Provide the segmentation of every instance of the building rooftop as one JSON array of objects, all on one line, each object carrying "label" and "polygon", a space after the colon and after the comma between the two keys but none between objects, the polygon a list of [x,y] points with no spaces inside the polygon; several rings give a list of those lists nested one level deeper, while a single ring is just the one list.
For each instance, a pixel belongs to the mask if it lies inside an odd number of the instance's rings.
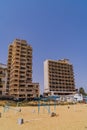
[{"label": "building rooftop", "polygon": [[7,65],[2,63],[0,63],[0,68],[7,68]]},{"label": "building rooftop", "polygon": [[49,60],[44,60],[46,61],[44,62],[49,61],[60,63],[71,64],[69,60],[70,59],[65,59],[55,60],[47,59]]}]

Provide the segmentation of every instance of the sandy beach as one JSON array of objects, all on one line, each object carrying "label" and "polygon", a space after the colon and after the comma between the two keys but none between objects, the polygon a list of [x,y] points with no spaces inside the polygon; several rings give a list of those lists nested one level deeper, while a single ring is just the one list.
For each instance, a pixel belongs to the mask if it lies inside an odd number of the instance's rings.
[{"label": "sandy beach", "polygon": [[[14,107],[9,107],[11,108],[7,111],[5,113],[3,107],[0,107],[0,111],[1,115],[0,120],[0,130],[87,130],[87,104],[77,104],[75,105],[60,105],[56,106],[56,109],[54,109],[54,106],[51,106],[50,108],[51,112],[55,112],[57,116],[51,117],[51,114],[49,114],[46,107],[40,107],[40,111],[38,115],[38,107],[21,107],[21,112],[16,111],[20,108]],[[23,124],[19,124],[18,120],[20,119],[23,119]]]}]

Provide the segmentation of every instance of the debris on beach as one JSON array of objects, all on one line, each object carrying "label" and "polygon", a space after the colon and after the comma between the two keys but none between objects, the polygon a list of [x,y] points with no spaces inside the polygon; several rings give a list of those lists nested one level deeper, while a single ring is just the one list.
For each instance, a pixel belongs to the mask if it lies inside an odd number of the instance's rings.
[{"label": "debris on beach", "polygon": [[51,115],[51,117],[57,116],[55,112],[52,112]]}]

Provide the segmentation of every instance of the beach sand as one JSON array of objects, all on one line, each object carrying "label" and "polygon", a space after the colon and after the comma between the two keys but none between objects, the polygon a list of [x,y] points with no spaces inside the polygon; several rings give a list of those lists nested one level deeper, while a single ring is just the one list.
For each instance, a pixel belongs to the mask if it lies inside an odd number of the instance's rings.
[{"label": "beach sand", "polygon": [[[14,107],[10,107],[11,109],[7,110],[9,111],[4,112],[3,107],[0,107],[0,111],[1,115],[0,120],[0,130],[87,130],[87,104],[77,104],[73,105],[60,105],[56,106],[56,110],[53,105],[50,108],[51,112],[55,112],[57,116],[51,117],[51,113],[50,115],[47,110],[49,108],[47,107],[40,107],[40,111],[38,114],[38,107],[30,107],[32,106],[26,107],[21,107],[21,112],[16,111],[20,108]],[[21,119],[23,119],[23,124],[19,123],[20,118]]]}]

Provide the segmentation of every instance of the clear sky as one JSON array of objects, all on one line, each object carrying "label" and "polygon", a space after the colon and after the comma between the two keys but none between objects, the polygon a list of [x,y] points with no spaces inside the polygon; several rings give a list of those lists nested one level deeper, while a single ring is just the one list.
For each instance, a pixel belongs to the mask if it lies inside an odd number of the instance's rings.
[{"label": "clear sky", "polygon": [[0,62],[3,63],[7,63],[8,47],[9,44],[16,38],[25,39],[33,48],[33,81],[36,82],[40,82],[41,92],[43,92],[44,83],[43,64],[44,60],[49,59],[57,60],[65,58],[69,59],[70,61],[73,65],[74,66],[75,82],[77,88],[82,87],[83,87],[87,90],[87,0],[7,0],[8,1],[4,0],[0,1]]}]

